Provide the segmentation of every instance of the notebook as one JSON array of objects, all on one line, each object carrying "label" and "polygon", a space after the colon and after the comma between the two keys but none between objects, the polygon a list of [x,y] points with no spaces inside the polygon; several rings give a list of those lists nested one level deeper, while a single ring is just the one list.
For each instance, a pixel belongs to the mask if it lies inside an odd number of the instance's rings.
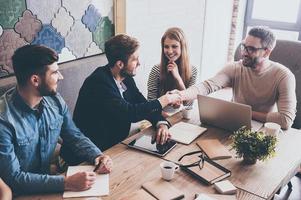
[{"label": "notebook", "polygon": [[[75,191],[65,191],[63,195],[63,198],[80,197],[94,197],[98,196],[109,195],[109,174],[97,174],[96,176],[96,180],[95,182],[90,189],[83,191],[73,192]],[[69,166],[67,172],[66,176],[70,176],[78,172],[93,172],[95,166],[91,165],[81,165],[79,166]]]},{"label": "notebook", "polygon": [[171,183],[167,182],[162,179],[157,179],[150,181],[143,184],[142,187],[143,188],[155,197],[160,200],[176,200],[183,199],[184,197],[184,193],[179,190],[172,185]]},{"label": "notebook", "polygon": [[231,176],[231,171],[222,166],[221,165],[206,157],[205,158],[204,164],[201,170],[199,167],[200,166],[193,166],[189,167],[181,166],[181,169],[185,171],[191,175],[195,178],[205,183],[210,185],[214,183],[222,180],[230,176]]},{"label": "notebook", "polygon": [[209,158],[213,160],[226,159],[231,158],[232,156],[229,150],[217,139],[202,139],[198,141],[197,140],[197,144],[203,151],[207,156]]},{"label": "notebook", "polygon": [[207,96],[198,95],[198,101],[199,113],[201,122],[207,124],[211,125],[227,130],[232,131],[236,131],[243,126],[245,126],[249,129],[253,128],[251,129],[254,131],[258,131],[263,125],[263,123],[252,121],[252,113],[251,106],[243,104],[227,101]]},{"label": "notebook", "polygon": [[187,144],[187,145],[189,144],[199,136],[207,130],[207,128],[202,127],[184,122],[179,122],[170,128],[169,131],[171,134],[171,138],[176,141],[180,143]]}]

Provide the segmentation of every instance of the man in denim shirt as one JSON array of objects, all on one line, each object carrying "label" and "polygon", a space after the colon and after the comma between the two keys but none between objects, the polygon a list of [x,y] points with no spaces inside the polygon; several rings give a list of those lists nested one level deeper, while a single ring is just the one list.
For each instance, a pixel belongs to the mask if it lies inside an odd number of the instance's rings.
[{"label": "man in denim shirt", "polygon": [[[13,192],[18,194],[27,193],[61,192],[65,190],[78,191],[85,190],[91,187],[94,183],[96,177],[96,173],[110,173],[112,166],[112,160],[101,152],[88,138],[84,136],[74,124],[70,115],[66,104],[60,95],[56,93],[58,80],[63,79],[61,74],[58,70],[57,60],[58,56],[53,50],[43,46],[35,45],[28,45],[18,49],[12,57],[14,70],[17,80],[17,87],[6,92],[0,99],[0,177],[12,188]],[[82,172],[66,177],[62,175],[49,175],[50,171],[50,161],[60,136],[63,140],[63,144],[62,148],[68,148],[76,157],[95,165],[100,164],[97,172]]]}]

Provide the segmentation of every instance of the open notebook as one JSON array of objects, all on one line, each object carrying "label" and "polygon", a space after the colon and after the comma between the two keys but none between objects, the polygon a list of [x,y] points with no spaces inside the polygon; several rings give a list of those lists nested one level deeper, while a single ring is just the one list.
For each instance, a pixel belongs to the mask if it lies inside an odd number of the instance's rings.
[{"label": "open notebook", "polygon": [[179,122],[170,128],[169,130],[172,136],[170,137],[174,140],[180,143],[187,144],[189,144],[199,136],[207,130],[207,128],[202,127],[195,125],[183,122]]},{"label": "open notebook", "polygon": [[[96,180],[95,182],[90,189],[83,191],[76,192],[72,191],[65,191],[63,195],[63,198],[80,197],[94,197],[98,196],[109,195],[109,174],[97,174],[96,176]],[[67,172],[67,176],[73,175],[74,174],[78,172],[91,172],[94,170],[95,166],[89,165],[81,165],[79,166],[69,166]]]}]

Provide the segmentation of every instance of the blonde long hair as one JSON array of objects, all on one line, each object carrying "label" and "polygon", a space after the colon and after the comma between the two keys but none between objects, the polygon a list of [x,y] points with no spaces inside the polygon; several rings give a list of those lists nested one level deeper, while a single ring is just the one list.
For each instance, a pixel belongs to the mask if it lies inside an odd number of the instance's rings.
[{"label": "blonde long hair", "polygon": [[164,42],[166,38],[167,38],[178,41],[180,43],[181,49],[181,54],[176,63],[178,65],[179,73],[186,87],[188,87],[192,75],[187,46],[186,38],[183,31],[180,28],[176,27],[172,27],[167,30],[164,34],[161,39],[161,47],[162,51],[161,52],[160,73],[160,91],[161,95],[165,94],[168,91],[175,89],[177,90],[175,81],[171,74],[168,72],[167,67],[169,60],[165,55],[164,52]]}]

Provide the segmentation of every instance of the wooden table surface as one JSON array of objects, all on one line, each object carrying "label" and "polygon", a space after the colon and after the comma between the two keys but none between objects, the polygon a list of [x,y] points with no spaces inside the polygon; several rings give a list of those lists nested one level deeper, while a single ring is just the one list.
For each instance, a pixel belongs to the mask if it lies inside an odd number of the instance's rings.
[{"label": "wooden table surface", "polygon": [[[237,199],[255,200],[266,199],[271,199],[280,187],[286,184],[294,175],[299,168],[301,161],[301,153],[300,149],[301,143],[301,131],[295,129],[291,129],[280,134],[275,157],[264,162],[258,162],[254,165],[244,165],[241,159],[235,158],[235,152],[231,151],[233,154],[233,158],[219,161],[218,162],[225,167],[231,170],[232,174],[229,179],[238,189],[236,196]],[[163,158],[158,157],[136,150],[128,148],[125,144],[134,138],[142,134],[153,134],[154,130],[150,127],[139,133],[125,140],[122,144],[118,144],[104,152],[112,157],[114,164],[114,168],[110,175],[110,195],[97,198],[71,198],[75,200],[91,200],[95,199],[112,200],[117,200],[131,193],[140,189],[142,184],[148,181],[160,178],[161,174],[159,166],[163,159],[167,160],[176,161],[181,155],[194,150],[200,150],[195,141],[205,138],[215,138],[219,140],[229,149],[231,142],[228,138],[230,133],[220,129],[208,126],[208,130],[189,145],[178,144],[174,149]],[[183,171],[179,170],[175,175],[174,179],[169,183],[185,193],[185,199],[190,200],[194,199],[195,193],[216,193],[214,188],[196,180]],[[62,199],[62,194],[46,194],[44,195],[23,196],[15,199],[20,200],[37,200],[46,199],[55,200]],[[179,113],[169,119],[172,124],[182,120],[182,115]],[[183,120],[194,124],[200,124],[196,111],[191,120]]]}]

